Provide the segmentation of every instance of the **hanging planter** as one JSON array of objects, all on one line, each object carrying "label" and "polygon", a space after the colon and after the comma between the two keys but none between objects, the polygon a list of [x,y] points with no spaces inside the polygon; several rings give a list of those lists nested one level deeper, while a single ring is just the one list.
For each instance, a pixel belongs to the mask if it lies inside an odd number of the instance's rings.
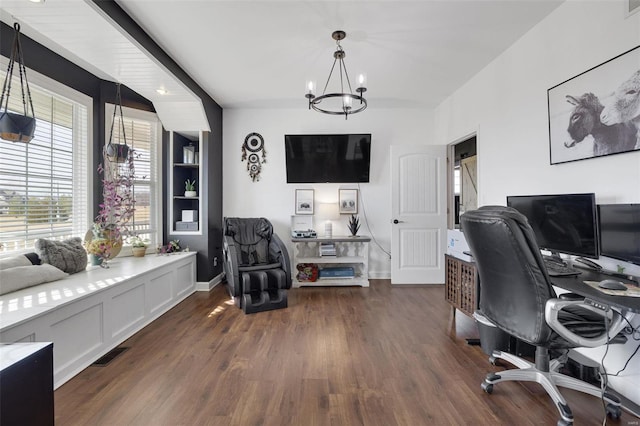
[{"label": "hanging planter", "polygon": [[[109,140],[105,148],[105,154],[111,162],[119,163],[123,163],[127,161],[129,153],[129,146],[127,146],[122,107],[120,84],[117,84],[116,103],[113,115]],[[117,144],[113,139],[113,134],[116,117],[116,112],[119,108],[120,116],[120,123],[122,126],[122,143],[120,143],[119,128],[117,134],[118,140]]]},{"label": "hanging planter", "polygon": [[[8,141],[28,143],[33,139],[36,126],[36,122],[32,100],[28,84],[26,70],[24,63],[20,38],[20,25],[14,22],[14,38],[11,55],[0,99],[0,138]],[[21,88],[22,92],[23,114],[15,112],[9,112],[8,107],[14,66],[17,61]],[[29,116],[29,106],[31,114]]]}]

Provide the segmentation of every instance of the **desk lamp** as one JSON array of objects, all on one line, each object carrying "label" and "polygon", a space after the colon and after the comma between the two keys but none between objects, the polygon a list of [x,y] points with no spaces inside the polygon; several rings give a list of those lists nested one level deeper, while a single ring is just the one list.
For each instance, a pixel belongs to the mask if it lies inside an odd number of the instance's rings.
[{"label": "desk lamp", "polygon": [[336,220],[339,219],[338,203],[320,203],[318,215],[320,219],[325,221],[325,226],[324,237],[328,238],[332,238],[332,220]]}]

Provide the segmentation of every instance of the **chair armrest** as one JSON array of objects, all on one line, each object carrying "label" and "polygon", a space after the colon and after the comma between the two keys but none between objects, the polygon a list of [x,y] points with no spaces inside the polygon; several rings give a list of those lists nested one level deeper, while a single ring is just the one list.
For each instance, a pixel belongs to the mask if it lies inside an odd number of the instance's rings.
[{"label": "chair armrest", "polygon": [[[611,309],[605,312],[590,305],[581,300],[571,300],[549,299],[545,306],[545,320],[552,329],[562,337],[573,344],[580,347],[596,347],[604,345],[610,340],[614,338],[626,325],[625,317],[628,321],[635,315],[631,312],[621,313],[616,310]],[[608,334],[604,332],[599,337],[589,338],[581,336],[567,329],[560,321],[558,316],[560,311],[569,306],[580,306],[580,308],[586,309],[599,315],[611,322],[608,328]]]},{"label": "chair armrest", "polygon": [[224,263],[223,265],[227,282],[228,283],[233,296],[238,296],[241,294],[237,256],[237,250],[235,244],[235,242],[231,236],[223,236],[223,249]]},{"label": "chair armrest", "polygon": [[286,279],[287,285],[291,286],[291,269],[289,256],[285,245],[282,241],[277,234],[273,233],[271,239],[271,243],[269,248],[270,252],[270,255],[274,257],[277,261],[281,263],[283,269],[286,275]]}]

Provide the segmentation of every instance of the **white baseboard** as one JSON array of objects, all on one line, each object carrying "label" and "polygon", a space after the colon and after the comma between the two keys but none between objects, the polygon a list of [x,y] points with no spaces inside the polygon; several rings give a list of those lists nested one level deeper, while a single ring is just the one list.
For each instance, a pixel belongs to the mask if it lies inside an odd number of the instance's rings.
[{"label": "white baseboard", "polygon": [[390,279],[391,275],[390,271],[371,271],[370,269],[369,274],[369,279]]},{"label": "white baseboard", "polygon": [[213,288],[223,281],[224,277],[224,272],[223,272],[218,275],[208,282],[196,282],[196,291],[209,291],[213,289]]}]

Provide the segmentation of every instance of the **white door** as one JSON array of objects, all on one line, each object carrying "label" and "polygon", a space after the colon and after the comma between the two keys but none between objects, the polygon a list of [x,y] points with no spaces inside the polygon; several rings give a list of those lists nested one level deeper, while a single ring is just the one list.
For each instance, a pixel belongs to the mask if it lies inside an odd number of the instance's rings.
[{"label": "white door", "polygon": [[391,284],[443,284],[445,275],[444,258],[446,243],[447,210],[446,195],[447,190],[446,175],[446,146],[391,146],[392,217],[391,248],[392,252],[391,267]]}]

